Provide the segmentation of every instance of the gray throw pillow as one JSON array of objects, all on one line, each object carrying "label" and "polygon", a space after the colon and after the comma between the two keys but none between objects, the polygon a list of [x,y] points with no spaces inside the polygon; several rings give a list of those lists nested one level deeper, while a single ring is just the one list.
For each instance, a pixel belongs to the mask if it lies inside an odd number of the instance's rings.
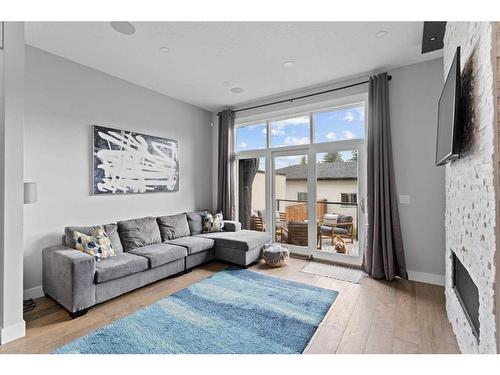
[{"label": "gray throw pillow", "polygon": [[124,251],[129,251],[134,249],[161,242],[161,236],[158,224],[155,217],[146,217],[123,221],[118,221],[118,230],[122,244],[123,244]]},{"label": "gray throw pillow", "polygon": [[221,212],[217,213],[215,216],[207,212],[204,216],[203,219],[203,233],[219,232],[223,231],[224,225],[223,216]]},{"label": "gray throw pillow", "polygon": [[79,226],[69,226],[65,228],[65,242],[67,247],[75,248],[75,241],[73,237],[73,232],[75,231],[91,236],[94,230],[100,226],[104,227],[106,233],[111,242],[112,246],[114,250],[116,255],[123,253],[123,247],[118,232],[118,227],[116,223],[110,223],[110,224],[90,226],[85,227]]},{"label": "gray throw pillow", "polygon": [[197,235],[202,233],[203,227],[203,216],[205,215],[206,211],[204,210],[202,211],[190,212],[186,213],[189,227],[191,235]]},{"label": "gray throw pillow", "polygon": [[158,217],[157,220],[159,227],[161,235],[163,241],[176,239],[183,237],[190,236],[190,229],[188,223],[187,217],[185,213],[180,214]]}]

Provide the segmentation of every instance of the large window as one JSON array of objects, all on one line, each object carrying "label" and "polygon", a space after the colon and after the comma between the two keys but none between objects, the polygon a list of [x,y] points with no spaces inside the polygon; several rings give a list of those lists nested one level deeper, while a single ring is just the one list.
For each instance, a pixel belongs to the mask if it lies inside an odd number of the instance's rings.
[{"label": "large window", "polygon": [[364,228],[364,219],[359,213],[358,203],[365,195],[365,149],[366,145],[365,104],[361,101],[327,109],[255,121],[236,125],[236,155],[238,170],[238,217],[244,228],[256,231],[265,231],[273,233],[274,241],[284,243],[295,252],[303,255],[312,254],[323,259],[339,255],[336,261],[344,262],[346,254],[353,259],[345,262],[355,264],[361,253],[363,234],[358,234],[359,228]]},{"label": "large window", "polygon": [[[236,130],[236,153],[271,148],[315,144],[353,140],[365,138],[365,107],[364,103],[327,110],[294,117],[256,123],[237,125]],[[311,126],[314,126],[314,136],[311,141]],[[269,130],[272,136],[266,135]],[[311,124],[312,117],[315,125]]]}]

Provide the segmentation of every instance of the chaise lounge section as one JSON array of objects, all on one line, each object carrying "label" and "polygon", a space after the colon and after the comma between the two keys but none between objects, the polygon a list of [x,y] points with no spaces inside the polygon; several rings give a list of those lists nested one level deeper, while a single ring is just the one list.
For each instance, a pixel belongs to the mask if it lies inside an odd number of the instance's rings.
[{"label": "chaise lounge section", "polygon": [[73,232],[77,231],[84,234],[91,235],[96,226],[82,227],[66,227],[62,245],[43,248],[43,285],[44,293],[66,308],[73,318],[83,315],[90,307],[156,281],[184,273],[201,264],[217,259],[245,267],[260,259],[264,245],[271,242],[270,233],[241,230],[240,222],[224,221],[224,232],[202,233],[202,227],[204,210],[168,216],[139,218],[103,225],[117,256],[98,261],[92,256],[74,248]]}]

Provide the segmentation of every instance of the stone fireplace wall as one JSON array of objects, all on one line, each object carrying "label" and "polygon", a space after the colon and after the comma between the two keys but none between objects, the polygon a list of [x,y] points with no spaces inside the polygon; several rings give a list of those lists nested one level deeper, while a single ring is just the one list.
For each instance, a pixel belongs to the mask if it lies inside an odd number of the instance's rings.
[{"label": "stone fireplace wall", "polygon": [[[457,46],[461,46],[461,68],[466,95],[464,101],[466,105],[465,116],[468,125],[464,151],[459,160],[447,165],[445,173],[446,195],[445,225],[446,235],[446,263],[445,286],[447,315],[452,325],[462,353],[497,353],[494,289],[495,285],[496,228],[495,177],[495,142],[496,136],[493,56],[495,49],[493,44],[493,32],[496,26],[493,22],[448,22],[444,42],[444,77],[446,77]],[[479,319],[480,323],[479,342],[475,338],[453,288],[451,254],[452,250],[465,266],[479,290]]]}]

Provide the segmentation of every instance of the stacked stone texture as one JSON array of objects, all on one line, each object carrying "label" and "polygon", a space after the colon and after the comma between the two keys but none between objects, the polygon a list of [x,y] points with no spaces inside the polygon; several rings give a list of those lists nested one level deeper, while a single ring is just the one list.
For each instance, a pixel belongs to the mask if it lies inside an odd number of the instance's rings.
[{"label": "stacked stone texture", "polygon": [[[471,73],[471,121],[470,142],[460,159],[446,166],[446,204],[445,217],[446,239],[446,275],[445,286],[447,314],[457,338],[462,353],[496,353],[494,298],[495,265],[494,261],[496,248],[494,168],[494,129],[495,125],[494,108],[492,49],[492,30],[494,24],[487,22],[448,22],[444,42],[444,72],[445,78],[450,67],[457,45],[461,47],[461,68]],[[453,288],[451,254],[453,250],[469,272],[479,291],[479,319],[480,323],[479,344],[474,336]]]}]

